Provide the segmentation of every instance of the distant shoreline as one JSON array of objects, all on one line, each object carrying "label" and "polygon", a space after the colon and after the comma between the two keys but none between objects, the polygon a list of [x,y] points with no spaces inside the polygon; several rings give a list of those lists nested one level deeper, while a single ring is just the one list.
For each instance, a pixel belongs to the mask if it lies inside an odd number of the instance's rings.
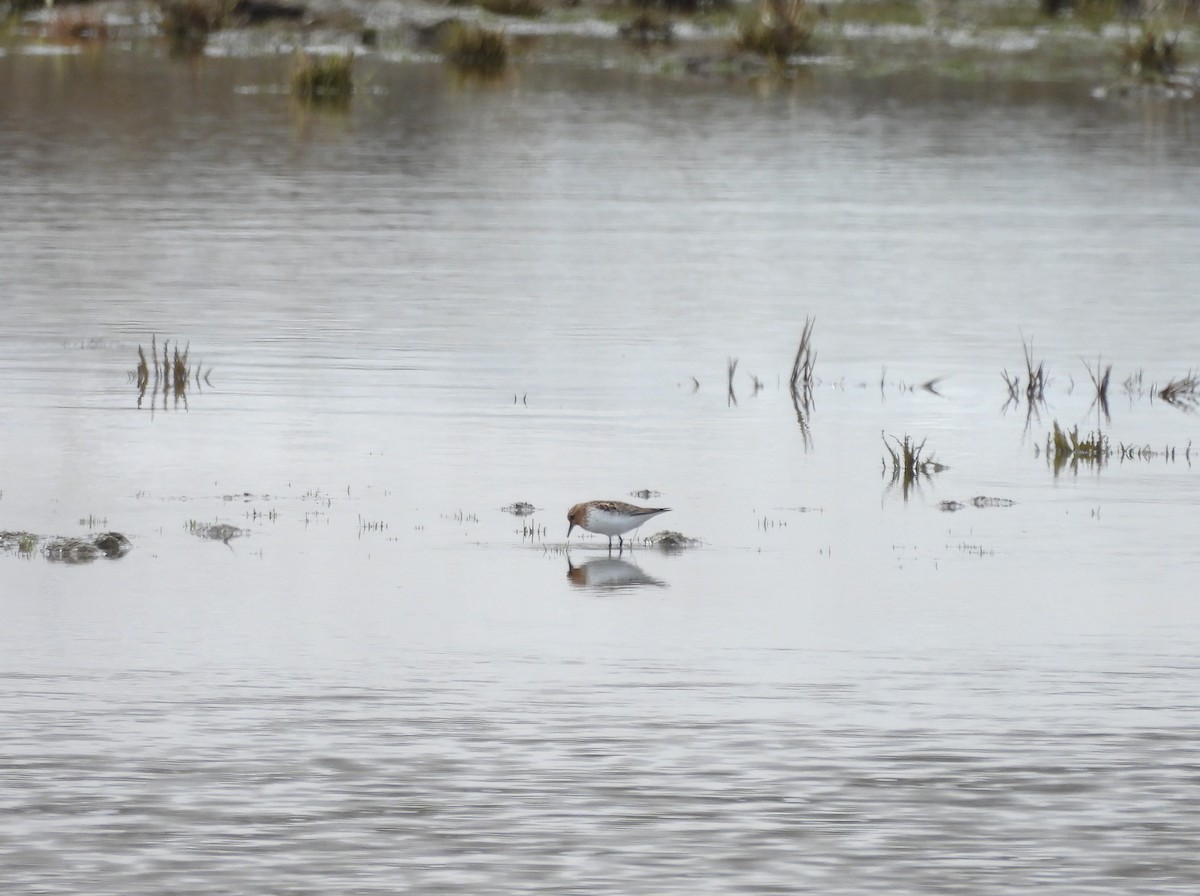
[{"label": "distant shoreline", "polygon": [[[1076,0],[1074,10],[1050,16],[1035,2],[966,2],[950,0],[856,0],[791,7],[786,0],[705,4],[694,13],[671,10],[693,0],[669,0],[662,6],[563,0],[480,0],[491,8],[521,9],[525,15],[503,15],[466,2],[434,3],[415,0],[172,0],[175,10],[199,11],[201,33],[188,51],[213,56],[247,56],[287,52],[376,54],[392,60],[438,56],[438,28],[459,21],[504,35],[513,65],[529,65],[548,58],[678,76],[739,78],[787,74],[809,67],[833,67],[870,75],[923,71],[958,81],[1086,81],[1105,88],[1148,89],[1188,101],[1200,87],[1197,15],[1186,4],[1151,14],[1122,15],[1121,0]],[[45,6],[38,0],[9,0],[10,12],[0,37],[0,52],[19,52],[32,46],[74,52],[108,45],[136,49],[164,39],[166,4],[136,0],[106,0]],[[792,10],[806,32],[800,51],[771,54],[746,48],[745,25],[758,11],[768,18],[773,8]]]}]

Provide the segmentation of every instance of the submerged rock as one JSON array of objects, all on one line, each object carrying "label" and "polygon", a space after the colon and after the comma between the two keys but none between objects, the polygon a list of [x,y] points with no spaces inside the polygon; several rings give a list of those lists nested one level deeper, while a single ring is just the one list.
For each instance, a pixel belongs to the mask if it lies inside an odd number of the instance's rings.
[{"label": "submerged rock", "polygon": [[[1012,507],[1016,502],[1011,499],[981,496],[977,496],[969,500],[969,504],[977,508],[996,507]],[[954,512],[967,508],[967,504],[951,500],[945,500],[938,503],[938,509],[944,512]]]},{"label": "submerged rock", "polygon": [[92,540],[95,546],[110,558],[118,558],[123,556],[132,549],[132,544],[128,538],[119,532],[106,532],[96,536]]},{"label": "submerged rock", "polygon": [[92,561],[103,555],[103,551],[90,540],[75,538],[54,538],[43,547],[43,555],[50,561],[70,563],[83,563]]},{"label": "submerged rock", "polygon": [[246,531],[227,523],[202,524],[192,521],[189,525],[189,531],[194,535],[201,538],[218,541],[227,542],[235,537],[247,534]]},{"label": "submerged rock", "polygon": [[[120,532],[106,532],[88,538],[56,537],[48,539],[42,548],[42,554],[49,561],[72,563],[86,563],[103,556],[114,559],[124,556],[132,547],[131,541]],[[1,532],[0,537],[0,549],[9,550],[14,549],[23,556],[31,556],[41,540],[38,536],[28,532]]]},{"label": "submerged rock", "polygon": [[663,530],[645,538],[643,543],[664,550],[680,550],[699,546],[702,542],[698,539],[688,537],[676,531]]},{"label": "submerged rock", "polygon": [[519,501],[501,508],[502,511],[518,517],[523,517],[528,516],[534,513],[537,509],[532,504],[523,501]]},{"label": "submerged rock", "polygon": [[643,500],[648,500],[652,498],[656,498],[661,496],[660,492],[648,489],[643,489],[629,493],[633,497]]}]

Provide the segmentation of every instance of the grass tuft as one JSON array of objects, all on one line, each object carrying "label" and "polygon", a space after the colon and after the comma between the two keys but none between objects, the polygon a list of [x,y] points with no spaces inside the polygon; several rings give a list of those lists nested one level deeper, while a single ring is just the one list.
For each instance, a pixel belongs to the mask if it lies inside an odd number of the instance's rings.
[{"label": "grass tuft", "polygon": [[1045,389],[1049,382],[1044,365],[1044,361],[1038,361],[1036,368],[1034,364],[1032,339],[1028,344],[1022,339],[1023,350],[1027,373],[1025,394],[1027,399],[1030,403],[1045,401]]},{"label": "grass tuft", "polygon": [[[900,484],[905,500],[909,499],[909,491],[923,479],[930,480],[933,474],[947,470],[947,466],[939,462],[932,456],[924,456],[926,440],[917,443],[907,433],[901,440],[892,435],[891,440],[895,445],[895,449],[888,441],[888,436],[884,435],[883,440],[891,462],[891,487]],[[885,459],[883,468],[887,469],[887,460]]]},{"label": "grass tuft", "polygon": [[1108,437],[1098,430],[1081,437],[1077,425],[1070,430],[1063,430],[1055,419],[1051,433],[1047,434],[1046,449],[1047,456],[1056,476],[1069,465],[1075,473],[1081,463],[1097,468],[1106,463],[1112,453]]},{"label": "grass tuft", "polygon": [[757,6],[744,15],[739,24],[739,32],[736,42],[737,49],[761,55],[778,63],[784,62],[791,56],[811,50],[816,15],[809,10],[805,0],[760,0]]},{"label": "grass tuft", "polygon": [[793,393],[802,390],[807,394],[811,394],[814,382],[813,374],[815,365],[816,355],[812,348],[812,336],[815,325],[815,318],[806,317],[790,377],[790,387]]},{"label": "grass tuft", "polygon": [[478,25],[454,22],[445,31],[443,39],[443,53],[445,60],[462,72],[487,76],[499,75],[508,65],[508,41],[503,31],[491,30]]},{"label": "grass tuft", "polygon": [[152,335],[151,351],[148,358],[143,348],[138,345],[138,365],[129,375],[131,380],[136,382],[138,392],[137,407],[141,409],[148,391],[151,395],[150,407],[153,411],[155,398],[161,390],[163,410],[167,407],[168,396],[173,396],[177,405],[182,404],[186,410],[189,387],[193,382],[198,390],[202,382],[212,386],[209,378],[213,369],[204,370],[198,361],[193,369],[190,364],[190,343],[181,352],[177,343],[172,350],[168,340],[164,340],[161,356],[158,351],[156,335]]},{"label": "grass tuft", "polygon": [[353,52],[342,54],[320,56],[298,53],[295,59],[291,79],[292,93],[307,104],[346,104],[353,93]]}]

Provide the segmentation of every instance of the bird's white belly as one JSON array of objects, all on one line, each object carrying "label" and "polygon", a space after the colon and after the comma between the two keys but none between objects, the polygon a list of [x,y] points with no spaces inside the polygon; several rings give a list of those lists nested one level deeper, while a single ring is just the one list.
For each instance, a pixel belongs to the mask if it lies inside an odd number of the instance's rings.
[{"label": "bird's white belly", "polygon": [[592,510],[588,515],[586,528],[593,533],[609,536],[621,535],[636,528],[644,522],[649,516],[630,517],[626,515],[609,513],[601,510]]}]

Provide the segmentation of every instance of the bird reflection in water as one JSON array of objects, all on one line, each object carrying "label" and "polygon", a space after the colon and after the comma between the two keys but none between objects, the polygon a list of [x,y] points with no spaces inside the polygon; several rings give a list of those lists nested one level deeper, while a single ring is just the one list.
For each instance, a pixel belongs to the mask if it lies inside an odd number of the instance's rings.
[{"label": "bird reflection in water", "polygon": [[646,573],[634,563],[614,557],[603,557],[591,560],[577,566],[572,563],[568,554],[568,578],[575,587],[597,590],[622,590],[643,587],[666,588],[666,583]]}]

